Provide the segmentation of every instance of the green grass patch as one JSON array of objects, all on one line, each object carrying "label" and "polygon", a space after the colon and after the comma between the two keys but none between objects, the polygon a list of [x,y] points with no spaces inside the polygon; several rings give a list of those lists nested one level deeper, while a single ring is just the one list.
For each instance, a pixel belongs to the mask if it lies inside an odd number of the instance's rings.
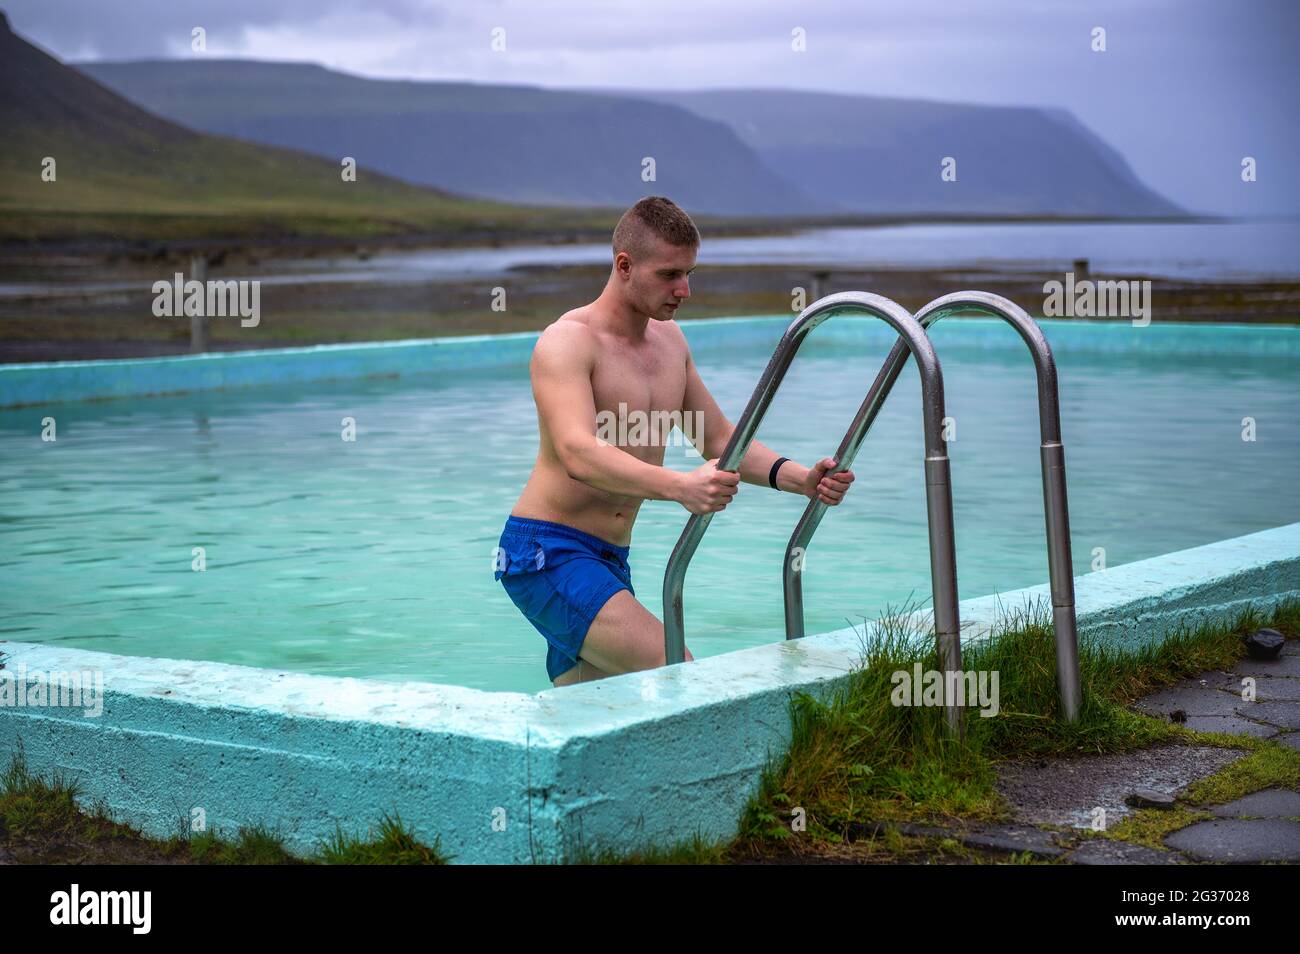
[{"label": "green grass patch", "polygon": [[[1209,742],[1213,737],[1129,711],[1125,706],[1152,691],[1208,669],[1227,668],[1244,655],[1243,635],[1266,624],[1293,638],[1300,634],[1300,602],[1289,602],[1266,614],[1247,609],[1233,624],[1176,630],[1160,643],[1127,653],[1081,636],[1079,648],[1082,703],[1077,722],[1067,723],[1059,712],[1050,608],[1040,605],[1012,614],[992,637],[963,646],[962,670],[998,672],[999,712],[986,718],[972,705],[964,713],[965,736],[957,740],[947,732],[942,707],[894,705],[894,672],[941,668],[932,637],[915,631],[912,606],[888,613],[862,633],[863,656],[845,684],[823,699],[797,692],[791,704],[792,741],[787,753],[767,766],[758,791],[745,810],[738,842],[754,850],[772,850],[798,837],[834,844],[845,840],[857,824],[889,820],[933,823],[1006,821],[1006,810],[995,788],[996,766],[1000,760],[1124,752],[1169,740]],[[1272,784],[1285,775],[1276,763],[1293,764],[1286,756],[1261,751],[1216,783],[1215,795],[1228,789],[1241,794]],[[1226,736],[1216,744],[1249,745],[1252,740]],[[1139,812],[1140,824],[1159,825],[1148,814]]]},{"label": "green grass patch", "polygon": [[372,830],[371,837],[365,840],[345,835],[338,825],[334,834],[326,843],[321,853],[321,862],[331,864],[391,864],[414,865],[447,864],[448,860],[441,852],[439,836],[432,847],[426,846],[417,840],[401,821],[400,817],[384,814],[376,831]]},{"label": "green grass patch", "polygon": [[1167,850],[1162,840],[1168,835],[1188,825],[1214,817],[1208,813],[1181,806],[1171,810],[1159,809],[1140,809],[1118,823],[1110,830],[1104,832],[1088,833],[1092,836],[1127,842],[1158,850]]},{"label": "green grass patch", "polygon": [[[1243,635],[1267,625],[1293,639],[1300,636],[1300,601],[1291,601],[1266,614],[1248,609],[1231,625],[1179,629],[1157,645],[1126,653],[1082,637],[1079,648],[1082,702],[1077,722],[1065,723],[1058,709],[1053,631],[1048,607],[1031,607],[1007,619],[994,636],[963,646],[963,670],[998,673],[998,714],[987,719],[968,706],[962,738],[949,736],[941,707],[893,705],[894,672],[941,669],[933,641],[910,627],[914,607],[886,613],[873,629],[864,627],[862,657],[843,685],[823,698],[797,692],[791,701],[792,741],[786,752],[768,765],[742,817],[740,835],[727,843],[695,835],[675,844],[629,852],[580,844],[569,853],[568,864],[719,864],[768,859],[787,851],[834,851],[864,822],[905,821],[936,824],[1003,821],[1007,811],[994,785],[1000,760],[1122,752],[1168,741],[1248,748],[1251,754],[1190,787],[1175,811],[1139,810],[1106,832],[1080,832],[1080,837],[1115,838],[1158,848],[1164,835],[1208,816],[1199,808],[1226,802],[1266,787],[1300,787],[1300,753],[1269,740],[1190,730],[1127,710],[1126,705],[1155,690],[1209,669],[1227,669],[1244,655]],[[0,778],[0,853],[20,862],[279,864],[449,864],[439,842],[426,846],[394,815],[385,815],[364,839],[336,831],[310,859],[295,858],[273,832],[246,827],[230,840],[211,830],[155,841],[112,819],[102,804],[83,811],[76,783],[57,773],[47,782],[28,773],[21,749]],[[853,841],[854,861],[962,863],[1045,863],[1030,856],[1007,856],[965,848],[949,838],[907,836],[888,828],[878,835]]]},{"label": "green grass patch", "polygon": [[187,833],[164,839],[149,838],[130,826],[114,821],[102,801],[85,810],[77,803],[82,793],[77,783],[57,771],[47,780],[29,772],[21,744],[0,777],[0,857],[19,863],[146,863],[254,865],[304,864],[447,864],[437,842],[432,848],[419,842],[397,817],[384,816],[370,839],[345,836],[340,829],[310,858],[298,858],[286,849],[280,837],[263,826],[241,827],[234,838],[225,838],[216,831],[188,832],[188,818],[179,828]]},{"label": "green grass patch", "polygon": [[726,864],[732,860],[728,855],[728,845],[722,842],[710,841],[695,833],[689,838],[667,846],[652,846],[642,850],[629,852],[617,849],[582,845],[570,850],[567,857],[563,863],[587,865],[640,864]]},{"label": "green grass patch", "polygon": [[1229,802],[1261,789],[1277,787],[1295,790],[1300,789],[1300,752],[1272,740],[1255,740],[1255,751],[1208,777],[1189,786],[1182,799],[1194,805],[1215,805]]},{"label": "green grass patch", "polygon": [[1179,728],[1187,742],[1250,749],[1251,753],[1211,775],[1192,783],[1179,798],[1179,804],[1173,810],[1140,809],[1105,832],[1083,832],[1083,837],[1101,837],[1128,842],[1156,849],[1164,849],[1163,839],[1171,833],[1189,825],[1216,817],[1202,809],[1209,806],[1224,804],[1265,788],[1300,788],[1300,753],[1274,740],[1218,733],[1198,732]]}]

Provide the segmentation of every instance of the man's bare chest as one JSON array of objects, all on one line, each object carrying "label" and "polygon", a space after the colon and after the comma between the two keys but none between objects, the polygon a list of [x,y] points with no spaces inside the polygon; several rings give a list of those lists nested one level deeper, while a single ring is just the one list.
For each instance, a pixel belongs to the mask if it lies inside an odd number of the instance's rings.
[{"label": "man's bare chest", "polygon": [[682,411],[686,382],[685,355],[674,349],[663,351],[636,353],[613,351],[600,355],[591,377],[594,400],[599,422],[603,419],[616,424],[621,420],[624,428],[642,419],[656,433],[665,425],[655,426],[654,421],[668,422],[667,416]]}]

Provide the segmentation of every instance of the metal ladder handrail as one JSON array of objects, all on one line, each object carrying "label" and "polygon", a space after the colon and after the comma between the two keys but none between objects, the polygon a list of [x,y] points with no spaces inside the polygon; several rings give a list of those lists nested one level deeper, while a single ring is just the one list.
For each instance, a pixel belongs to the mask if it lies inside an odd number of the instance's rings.
[{"label": "metal ladder handrail", "polygon": [[[1078,667],[1077,630],[1063,448],[1061,440],[1057,372],[1050,347],[1038,324],[1014,302],[989,292],[963,291],[941,297],[924,306],[914,317],[924,329],[957,311],[979,311],[1010,322],[1029,348],[1035,364],[1040,416],[1041,455],[1050,585],[1053,605],[1058,689],[1066,721],[1075,722],[1082,698]],[[787,640],[804,636],[804,625],[801,583],[804,560],[792,560],[794,552],[802,557],[828,506],[816,500],[810,501],[787,546],[783,577]],[[838,470],[848,469],[910,354],[907,344],[901,339],[893,347],[835,455]]]},{"label": "metal ladder handrail", "polygon": [[[943,431],[944,410],[942,373],[936,354],[921,324],[900,305],[882,296],[861,292],[842,292],[823,297],[806,308],[787,328],[718,461],[718,470],[736,472],[779,385],[806,335],[831,315],[848,312],[864,312],[884,320],[900,334],[899,345],[916,356],[921,375],[922,407],[926,449],[925,470],[935,629],[944,671],[961,671],[957,589],[949,461]],[[685,650],[682,593],[685,572],[712,517],[714,513],[692,514],[668,562],[663,589],[665,640],[665,662],[669,665],[684,662]],[[954,698],[945,697],[945,714],[949,728],[960,735],[961,711]]]}]

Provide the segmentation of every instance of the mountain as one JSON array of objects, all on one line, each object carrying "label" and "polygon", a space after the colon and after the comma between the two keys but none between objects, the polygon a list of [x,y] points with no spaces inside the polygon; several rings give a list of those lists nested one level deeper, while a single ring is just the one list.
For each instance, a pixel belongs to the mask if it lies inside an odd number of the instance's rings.
[{"label": "mountain", "polygon": [[[636,89],[568,90],[455,82],[372,80],[301,64],[196,59],[80,64],[83,70],[149,110],[195,128],[329,156],[356,155],[366,165],[409,181],[507,201],[625,206],[648,191],[639,176],[643,155],[657,159],[656,191],[670,196],[691,211],[749,214],[1176,216],[1186,213],[1139,181],[1119,155],[1065,111],[772,89],[659,92]],[[947,155],[957,159],[957,181],[941,181],[939,164]]]},{"label": "mountain", "polygon": [[[460,197],[384,177],[362,167],[355,182],[343,182],[340,163],[299,152],[263,146],[196,132],[146,111],[15,35],[0,12],[0,127],[5,133],[0,156],[0,236],[11,241],[84,239],[342,236],[478,229],[496,223],[518,224],[556,215],[554,210],[523,209]],[[53,182],[41,178],[47,156],[55,161]]]},{"label": "mountain", "polygon": [[[361,165],[410,182],[501,201],[624,208],[650,193],[666,194],[693,213],[805,215],[839,211],[836,202],[819,202],[773,172],[727,124],[700,117],[679,107],[628,96],[549,90],[534,86],[365,79],[313,65],[199,58],[184,60],[82,63],[78,68],[146,109],[195,129],[332,157],[355,156]],[[643,158],[655,159],[655,181],[642,181]]]},{"label": "mountain", "polygon": [[[642,90],[606,90],[681,106],[703,117],[726,123],[781,176],[818,186],[817,196],[833,196],[853,211],[872,214],[906,211],[926,214],[977,213],[1179,217],[1188,213],[1143,184],[1119,154],[1066,110],[950,103],[923,100],[773,89],[735,89],[655,93]],[[956,181],[942,181],[939,170],[945,156],[956,159]]]}]

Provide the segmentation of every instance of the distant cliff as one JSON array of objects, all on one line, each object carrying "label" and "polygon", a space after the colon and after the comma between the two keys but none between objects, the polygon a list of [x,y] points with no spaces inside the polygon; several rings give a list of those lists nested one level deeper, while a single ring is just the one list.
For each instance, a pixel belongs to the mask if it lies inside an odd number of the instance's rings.
[{"label": "distant cliff", "polygon": [[[625,207],[649,192],[667,194],[692,212],[735,215],[906,214],[943,215],[1180,216],[1184,212],[1140,182],[1119,154],[1064,111],[766,89],[657,93],[640,90],[585,91],[455,82],[370,80],[311,65],[230,60],[172,60],[79,64],[79,68],[151,111],[195,128],[326,156],[354,155],[368,167],[422,185],[500,200],[545,204]],[[640,177],[643,157],[655,159],[656,181],[650,186]],[[955,182],[939,176],[944,157],[955,158]]]}]

